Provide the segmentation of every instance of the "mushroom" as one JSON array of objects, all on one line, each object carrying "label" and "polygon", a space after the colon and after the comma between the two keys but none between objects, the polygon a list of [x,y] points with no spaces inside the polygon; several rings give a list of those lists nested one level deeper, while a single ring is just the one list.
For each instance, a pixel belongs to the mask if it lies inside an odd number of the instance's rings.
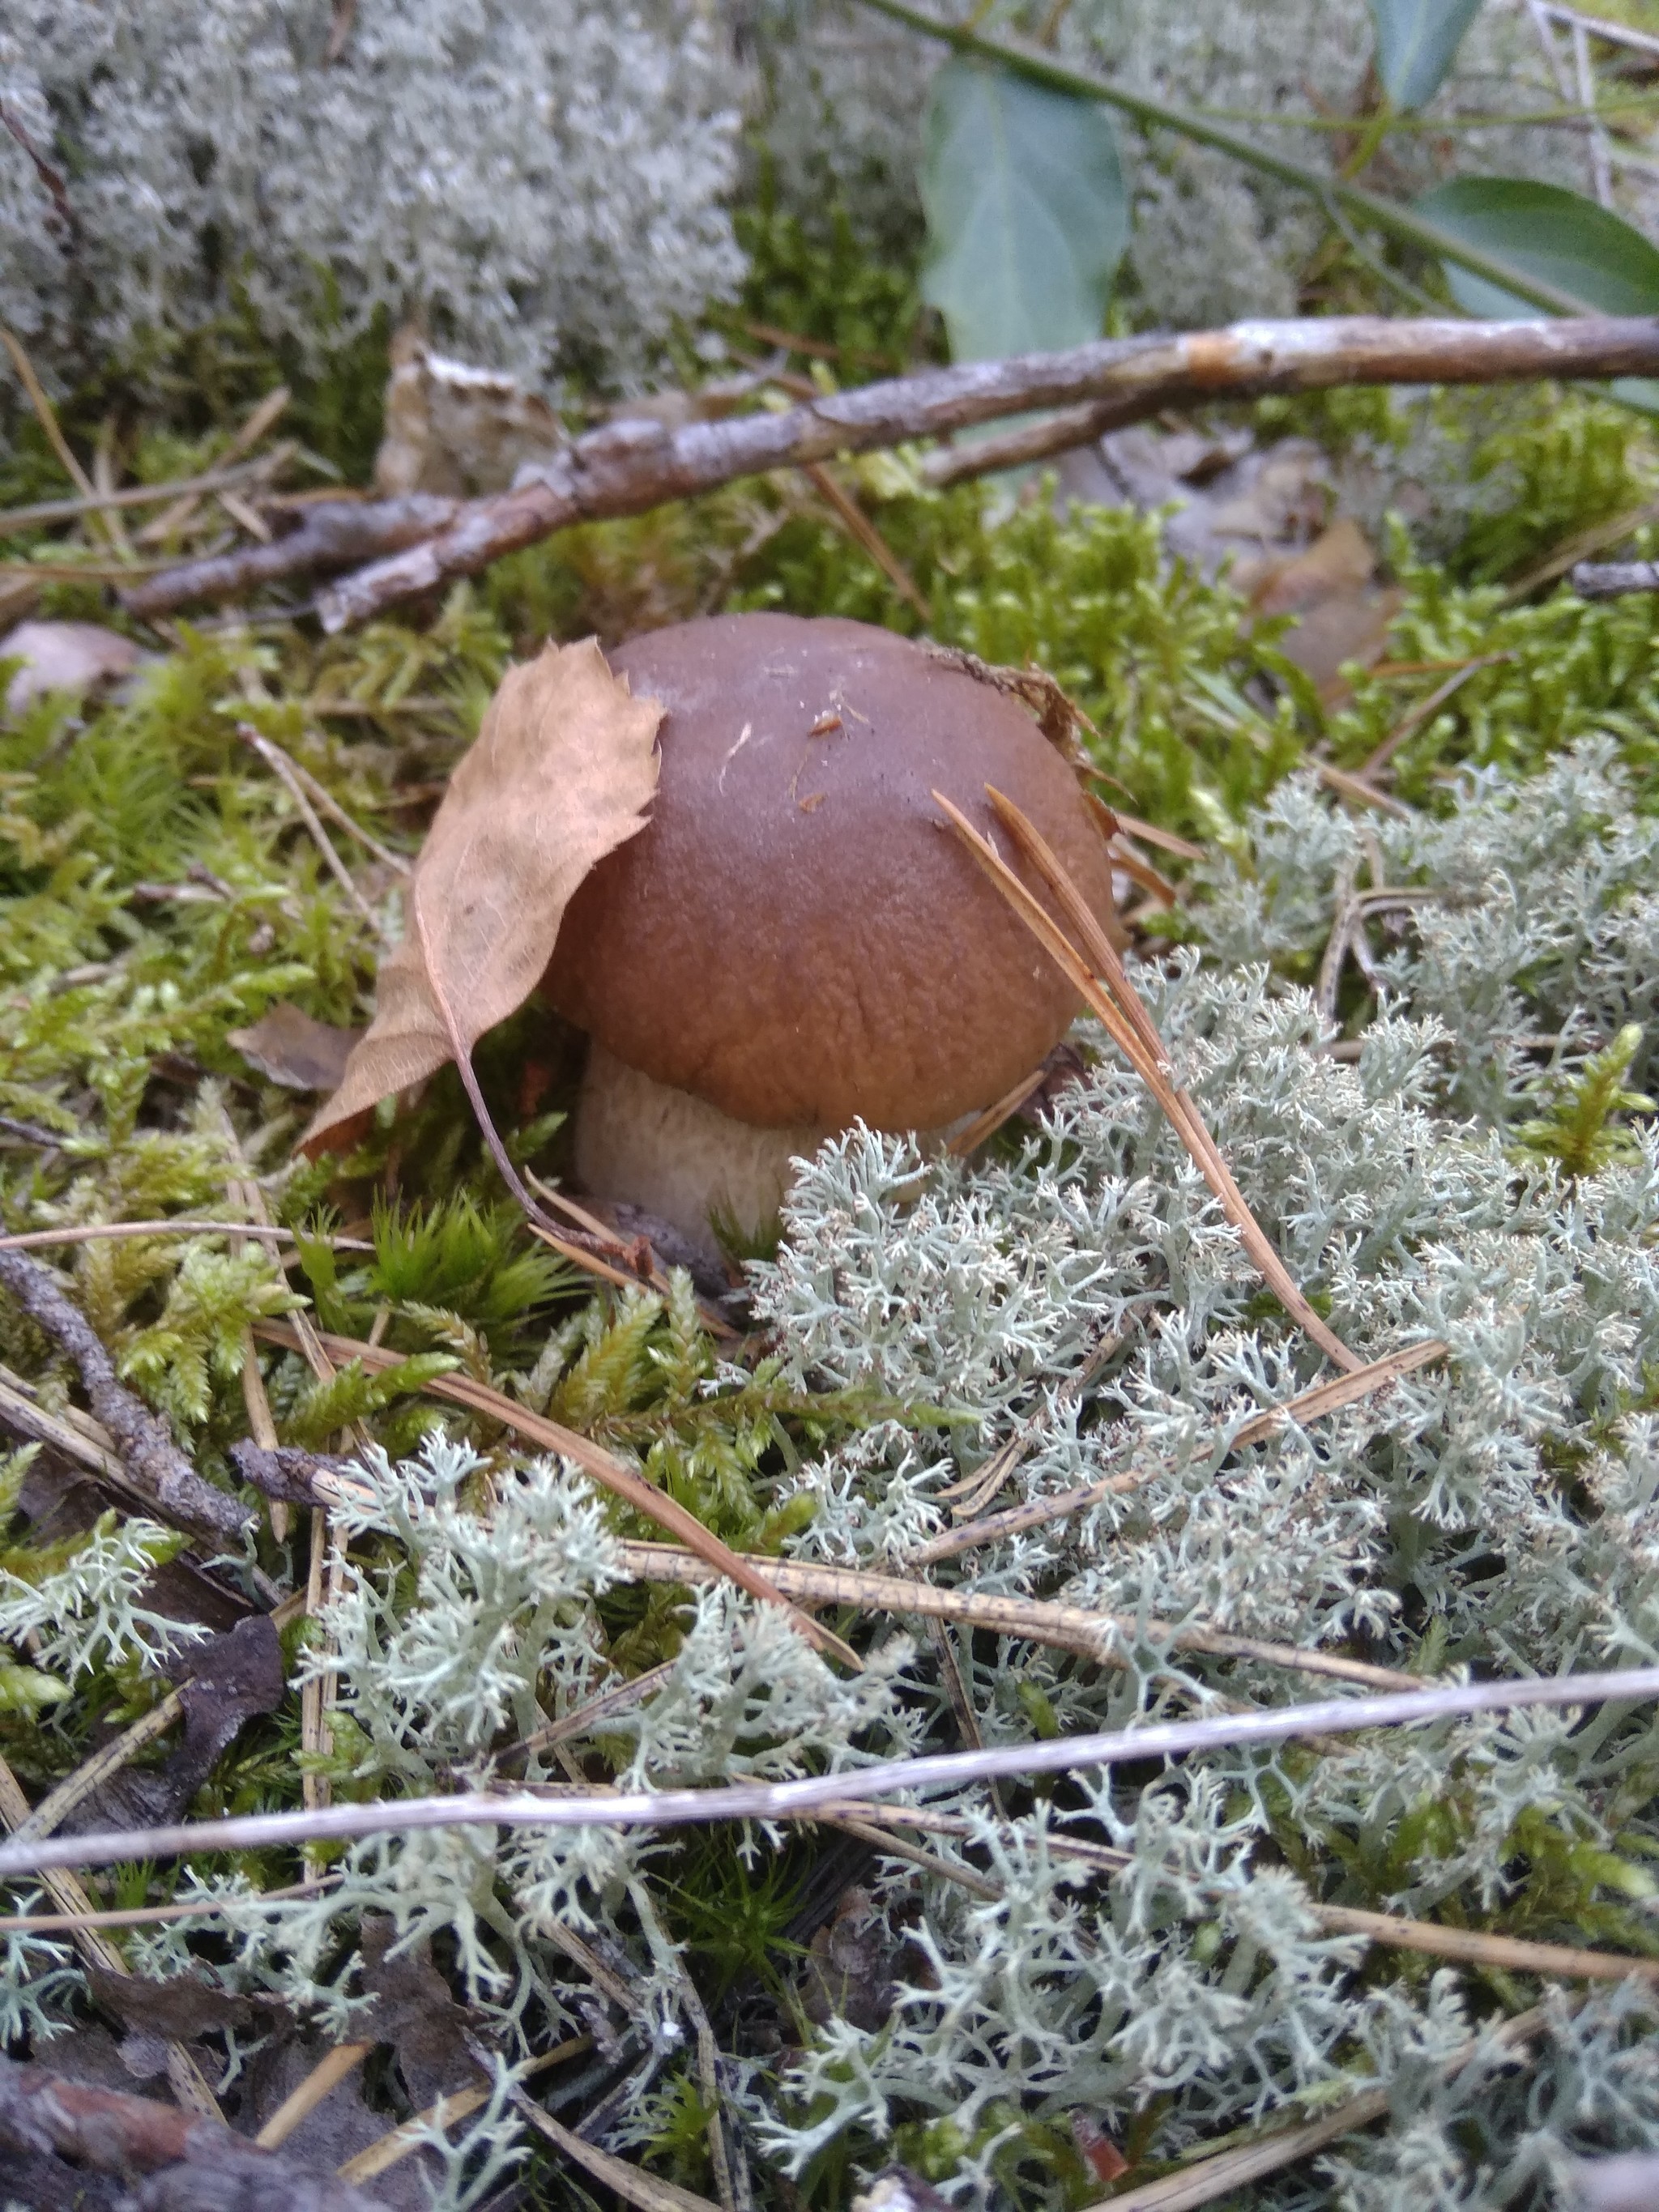
[{"label": "mushroom", "polygon": [[576,1174],[591,1192],[651,1212],[712,1254],[714,1224],[754,1238],[776,1217],[796,1158],[859,1120],[882,1131],[939,1133],[994,1102],[1042,1063],[1080,1010],[1073,989],[952,836],[931,794],[937,787],[1004,847],[984,793],[992,783],[1030,816],[1098,915],[1111,915],[1113,884],[1104,840],[1070,765],[1017,699],[924,647],[854,621],[756,613],[699,620],[642,635],[610,656],[614,671],[662,705],[659,787],[648,826],[599,861],[570,900],[543,985],[550,1004],[592,1038],[574,1131]]}]

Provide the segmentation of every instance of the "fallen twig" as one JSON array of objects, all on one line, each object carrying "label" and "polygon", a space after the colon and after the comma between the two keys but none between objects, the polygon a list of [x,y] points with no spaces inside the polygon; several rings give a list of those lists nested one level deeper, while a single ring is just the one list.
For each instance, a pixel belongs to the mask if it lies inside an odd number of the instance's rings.
[{"label": "fallen twig", "polygon": [[[336,2178],[257,2147],[204,2114],[182,2112],[148,2098],[64,2079],[45,2069],[0,2057],[0,2145],[18,2159],[51,2155],[64,2160],[61,2202],[76,2201],[77,2168],[129,2179],[140,2174],[152,2177],[150,2185],[132,2199],[162,2212],[182,2207],[236,2203],[250,2212],[282,2204],[306,2206],[307,2212],[380,2212],[379,2202]],[[164,2186],[178,2168],[178,2189]],[[217,2186],[210,2192],[204,2186],[210,2174]]]},{"label": "fallen twig", "polygon": [[284,787],[329,870],[350,903],[383,945],[387,939],[386,926],[368,904],[341,858],[286,751],[246,721],[236,725],[238,738],[272,770]]},{"label": "fallen twig", "polygon": [[112,1436],[131,1476],[171,1520],[232,1542],[250,1517],[246,1507],[202,1479],[174,1442],[165,1423],[119,1381],[110,1355],[85,1318],[48,1271],[15,1249],[0,1249],[0,1283],[75,1362],[94,1415]]},{"label": "fallen twig", "polygon": [[1659,562],[1639,561],[1607,563],[1581,562],[1571,569],[1569,580],[1572,590],[1582,599],[1591,600],[1659,591]]},{"label": "fallen twig", "polygon": [[840,483],[827,465],[820,462],[808,462],[802,471],[829,507],[847,534],[878,566],[925,624],[931,624],[933,617],[929,605],[901,560],[854,498]]},{"label": "fallen twig", "polygon": [[[93,1901],[76,1875],[66,1869],[54,1869],[45,1875],[46,1888],[75,1923],[72,1941],[93,1972],[125,1977],[131,1972],[121,1950],[94,1924]],[[170,2086],[180,2106],[217,2124],[223,2119],[216,2098],[194,2056],[183,2043],[168,2039],[167,2069]],[[27,1800],[9,1764],[0,1756],[0,1823],[16,1838],[41,1837]],[[3,2141],[4,2118],[0,2115],[0,2141]]]},{"label": "fallen twig", "polygon": [[[1124,1643],[1151,1641],[1176,1650],[1255,1662],[1375,1687],[1400,1687],[1415,1678],[1328,1652],[1221,1632],[1106,1613],[1090,1607],[931,1583],[921,1579],[794,1560],[767,1559],[767,1569],[780,1589],[806,1602],[848,1606],[889,1613],[913,1614],[1037,1642],[1107,1664],[1121,1663]],[[619,1547],[627,1573],[638,1581],[678,1583],[705,1580],[709,1571],[702,1562],[680,1547],[626,1542]]]},{"label": "fallen twig", "polygon": [[711,2201],[635,2165],[585,2140],[564,2126],[532,2101],[522,2089],[515,2087],[513,2101],[526,2119],[574,2164],[637,2212],[720,2212]]},{"label": "fallen twig", "polygon": [[0,1915],[0,1931],[47,1933],[134,1927],[218,1915],[234,1908],[238,1913],[281,1905],[336,1883],[339,1876],[330,1874],[321,1884],[307,1882],[260,1893],[251,1892],[231,1896],[204,1894],[186,1901],[136,1907],[44,1914]]},{"label": "fallen twig", "polygon": [[1513,652],[1501,651],[1471,659],[1401,716],[1358,769],[1358,778],[1367,784],[1389,765],[1398,749],[1414,732],[1431,720],[1473,676],[1481,669],[1514,659]]},{"label": "fallen twig", "polygon": [[[1109,1496],[1135,1491],[1169,1470],[1168,1462],[1122,1470],[1066,1491],[1036,1498],[949,1530],[920,1546],[908,1555],[908,1564],[919,1568],[989,1543],[1000,1541],[1088,1509]],[[1318,1419],[1390,1387],[1407,1374],[1446,1355],[1449,1346],[1441,1340],[1431,1340],[1407,1348],[1310,1389],[1284,1404],[1255,1415],[1224,1442],[1228,1454],[1259,1442],[1281,1425]],[[1010,1445],[1024,1445],[1024,1433],[1018,1431]],[[1008,1456],[1011,1468],[1018,1455],[1017,1450]]]},{"label": "fallen twig", "polygon": [[[431,2127],[450,2127],[489,2103],[489,2088],[475,2087],[453,2091],[377,2139],[342,2163],[337,2170],[339,2179],[354,2183],[370,2180],[422,2147]],[[521,2068],[519,2076],[520,2082],[592,2049],[593,2037],[583,2034],[565,2040]]]},{"label": "fallen twig", "polygon": [[[515,490],[465,501],[420,494],[386,501],[321,501],[303,510],[297,528],[274,542],[179,566],[136,585],[125,602],[141,617],[167,613],[197,601],[240,598],[265,583],[373,563],[322,595],[324,627],[335,631],[470,574],[572,523],[635,514],[747,477],[935,437],[1032,410],[1089,408],[1023,434],[1019,459],[1036,459],[1170,406],[1352,384],[1477,382],[1652,374],[1659,370],[1659,320],[1572,315],[1553,321],[1495,323],[1365,317],[1243,323],[1206,332],[1101,340],[1077,349],[924,372],[815,398],[787,411],[669,426],[652,417],[612,422],[574,441]],[[1007,465],[1006,440],[973,447],[976,469]]]},{"label": "fallen twig", "polygon": [[[1659,1977],[1659,1959],[1539,1942],[1480,1929],[1453,1928],[1397,1914],[1370,1912],[1307,1900],[1307,1910],[1328,1933],[1360,1935],[1371,1943],[1467,1964],[1577,1980],[1654,1979]],[[866,1807],[849,1802],[828,1824],[858,1829],[883,1850],[894,1849],[890,1827],[903,1826],[969,1839],[975,1827],[964,1817],[912,1807]],[[1044,1846],[1052,1856],[1075,1859],[1109,1879],[1134,1864],[1133,1854],[1072,1837],[1062,1829],[1049,1829]],[[928,1856],[934,1872],[959,1881],[963,1870],[938,1858],[899,1850],[915,1863]],[[1000,1895],[994,1885],[980,1883],[982,1893]]]},{"label": "fallen twig", "polygon": [[[270,470],[269,458],[228,467],[222,467],[199,476],[153,485],[137,485],[58,500],[42,501],[26,507],[0,511],[0,538],[12,537],[28,531],[104,512],[157,505],[183,495],[191,496],[247,485]],[[140,533],[141,540],[149,537],[149,531]]]},{"label": "fallen twig", "polygon": [[0,1881],[55,1867],[93,1865],[224,1850],[254,1850],[457,1826],[667,1826],[735,1820],[807,1818],[852,1803],[903,1791],[972,1788],[994,1779],[1081,1771],[1385,1727],[1534,1708],[1650,1702],[1659,1698],[1659,1667],[1496,1682],[1453,1683],[1372,1697],[1355,1697],[1111,1731],[880,1761],[861,1768],[773,1784],[754,1784],[661,1791],[597,1791],[559,1796],[519,1790],[334,1806],[323,1812],[259,1814],[161,1827],[0,1844]]},{"label": "fallen twig", "polygon": [[1322,1927],[1334,1933],[1361,1935],[1374,1943],[1463,1963],[1563,1978],[1616,1980],[1634,1976],[1649,1979],[1659,1978],[1659,1959],[1618,1954],[1578,1947],[1542,1943],[1480,1929],[1457,1929],[1396,1915],[1320,1904],[1313,1908]]},{"label": "fallen twig", "polygon": [[[281,385],[264,396],[242,423],[219,459],[218,472],[226,472],[263,439],[286,410],[291,396],[288,387]],[[198,484],[179,487],[181,495],[139,533],[142,542],[162,542],[180,530],[191,520],[203,489],[218,491],[225,487]],[[285,460],[295,449],[288,446],[252,465],[250,474],[273,476],[279,465],[277,453]],[[271,533],[267,527],[255,533],[268,540]],[[234,513],[228,501],[222,501],[228,510]]]},{"label": "fallen twig", "polygon": [[173,612],[192,603],[238,599],[267,584],[348,568],[429,538],[453,521],[463,502],[442,495],[416,493],[387,501],[369,501],[346,496],[316,501],[296,511],[295,526],[265,544],[253,544],[185,563],[159,562],[125,599],[129,611],[144,620]]},{"label": "fallen twig", "polygon": [[[144,1221],[74,1224],[0,1236],[0,1254],[55,1248],[112,1239],[173,1236],[228,1236],[262,1242],[297,1243],[295,1233],[284,1228],[245,1220],[238,1222],[172,1217]],[[371,1242],[352,1238],[324,1237],[332,1249],[371,1252],[376,1249]]]},{"label": "fallen twig", "polygon": [[297,2129],[317,2106],[368,2057],[374,2046],[372,2040],[343,2043],[328,2050],[258,2131],[253,2140],[261,2149],[274,2150]]}]

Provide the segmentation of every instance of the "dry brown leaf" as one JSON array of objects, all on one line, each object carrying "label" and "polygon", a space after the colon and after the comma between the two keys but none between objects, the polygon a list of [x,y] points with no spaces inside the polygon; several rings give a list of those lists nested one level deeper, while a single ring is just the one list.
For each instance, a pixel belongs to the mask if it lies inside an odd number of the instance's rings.
[{"label": "dry brown leaf", "polygon": [[129,674],[145,658],[141,647],[125,636],[98,625],[76,622],[23,621],[0,641],[0,659],[21,661],[5,691],[5,712],[16,716],[40,697],[55,690],[76,696]]},{"label": "dry brown leaf", "polygon": [[569,898],[596,862],[643,827],[659,775],[655,738],[664,711],[654,700],[635,699],[592,639],[566,647],[550,644],[534,661],[510,669],[495,696],[477,739],[456,769],[410,881],[405,937],[380,969],[375,1018],[349,1060],[341,1087],[306,1131],[302,1150],[321,1151],[341,1124],[454,1059],[465,1065],[478,1036],[521,1005],[544,972]]},{"label": "dry brown leaf", "polygon": [[1375,556],[1357,521],[1345,516],[1334,524],[1306,550],[1256,571],[1246,582],[1254,613],[1267,616],[1290,614],[1297,617],[1294,627],[1279,642],[1279,649],[1309,675],[1328,705],[1339,703],[1348,693],[1340,672],[1350,662],[1367,665],[1380,659],[1405,596],[1399,589],[1375,585]]},{"label": "dry brown leaf", "polygon": [[343,1082],[351,1054],[365,1033],[360,1029],[337,1027],[315,1019],[289,1002],[277,1002],[255,1024],[228,1032],[227,1040],[258,1070],[284,1088],[331,1093]]},{"label": "dry brown leaf", "polygon": [[570,441],[558,417],[544,399],[526,391],[510,376],[450,359],[432,350],[414,330],[407,326],[392,339],[392,373],[385,396],[385,435],[374,464],[374,489],[383,498],[418,491],[459,496],[503,491],[510,485],[520,466],[550,460]]},{"label": "dry brown leaf", "polygon": [[1252,611],[1263,615],[1301,613],[1331,599],[1356,592],[1372,580],[1376,568],[1375,555],[1356,520],[1343,517],[1323,532],[1311,545],[1259,571],[1249,586]]}]

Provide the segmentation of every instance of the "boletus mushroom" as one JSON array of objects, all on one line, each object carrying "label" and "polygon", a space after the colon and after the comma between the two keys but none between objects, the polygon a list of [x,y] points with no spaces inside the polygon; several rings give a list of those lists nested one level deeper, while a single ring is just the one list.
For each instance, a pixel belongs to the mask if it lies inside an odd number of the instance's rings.
[{"label": "boletus mushroom", "polygon": [[1111,870],[1103,835],[1069,764],[1018,699],[910,641],[849,620],[754,613],[699,620],[642,635],[609,656],[636,696],[661,702],[659,785],[647,827],[601,860],[572,897],[543,985],[551,1005],[592,1037],[574,1135],[576,1174],[591,1192],[647,1210],[711,1250],[711,1219],[753,1237],[776,1216],[792,1160],[859,1120],[884,1131],[940,1132],[988,1105],[1040,1065],[1079,1011],[1073,989],[951,833],[931,793],[942,791],[1012,860],[984,796],[989,782],[1030,817],[1103,920],[1112,909]]}]

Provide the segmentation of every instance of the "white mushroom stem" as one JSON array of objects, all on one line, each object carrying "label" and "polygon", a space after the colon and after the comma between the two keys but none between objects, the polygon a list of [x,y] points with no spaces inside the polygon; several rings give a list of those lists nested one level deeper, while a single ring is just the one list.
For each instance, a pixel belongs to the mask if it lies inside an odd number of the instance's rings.
[{"label": "white mushroom stem", "polygon": [[737,1121],[685,1091],[661,1085],[623,1063],[593,1040],[577,1109],[574,1160],[579,1180],[592,1194],[639,1207],[668,1223],[714,1258],[720,1257],[710,1216],[732,1224],[746,1240],[761,1237],[775,1220],[790,1182],[792,1160],[813,1154],[828,1133],[808,1127],[763,1127]]}]

